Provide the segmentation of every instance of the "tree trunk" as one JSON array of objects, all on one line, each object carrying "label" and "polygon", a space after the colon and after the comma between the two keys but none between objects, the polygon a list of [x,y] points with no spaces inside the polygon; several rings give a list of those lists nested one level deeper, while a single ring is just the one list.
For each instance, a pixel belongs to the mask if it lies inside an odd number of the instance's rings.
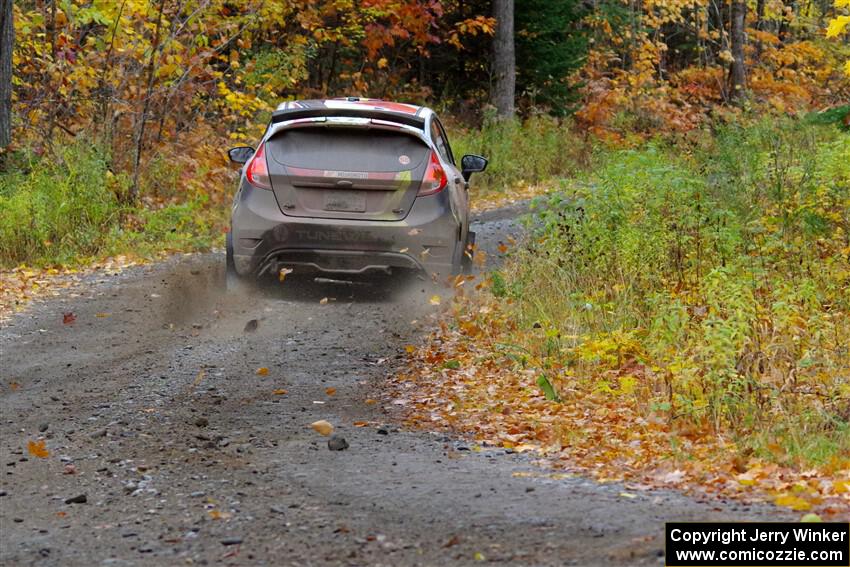
[{"label": "tree trunk", "polygon": [[494,0],[494,16],[497,21],[497,26],[494,41],[494,68],[495,82],[492,94],[492,101],[496,108],[499,117],[509,118],[514,116],[515,110],[515,89],[516,71],[514,33],[514,0]]},{"label": "tree trunk", "polygon": [[[765,0],[757,0],[756,9],[756,18],[755,29],[761,32],[763,27],[764,16],[765,8]],[[762,52],[763,46],[760,38],[756,43],[756,60],[760,59]]]},{"label": "tree trunk", "polygon": [[731,51],[733,60],[730,66],[729,81],[730,79],[730,99],[734,101],[740,101],[746,93],[746,79],[745,56],[744,50],[745,42],[745,35],[746,15],[747,5],[745,0],[733,0],[731,8]]},{"label": "tree trunk", "polygon": [[12,54],[14,42],[13,9],[13,0],[0,0],[0,154],[5,154],[5,150],[11,141],[12,71]]},{"label": "tree trunk", "polygon": [[157,20],[151,47],[151,52],[147,67],[147,87],[135,143],[135,152],[132,182],[127,200],[134,204],[138,199],[139,193],[139,177],[141,160],[146,124],[155,82],[156,57],[159,46],[163,11],[166,0],[160,0],[158,11]]}]

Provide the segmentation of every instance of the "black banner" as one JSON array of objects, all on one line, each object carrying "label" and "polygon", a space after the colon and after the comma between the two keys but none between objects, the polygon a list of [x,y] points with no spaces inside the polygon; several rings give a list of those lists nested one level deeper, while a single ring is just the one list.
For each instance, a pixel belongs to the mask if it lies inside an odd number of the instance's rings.
[{"label": "black banner", "polygon": [[710,567],[717,566],[740,567],[850,567],[850,523],[770,523],[729,522],[725,523],[666,523],[666,566],[671,567]]}]

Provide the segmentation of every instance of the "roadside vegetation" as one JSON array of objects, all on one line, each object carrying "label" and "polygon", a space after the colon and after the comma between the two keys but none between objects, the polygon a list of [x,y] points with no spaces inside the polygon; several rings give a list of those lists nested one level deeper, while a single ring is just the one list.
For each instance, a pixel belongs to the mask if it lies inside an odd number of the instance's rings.
[{"label": "roadside vegetation", "polygon": [[175,170],[154,165],[144,183],[168,188],[167,195],[150,186],[143,204],[132,204],[126,198],[130,183],[127,174],[112,172],[108,150],[81,142],[76,142],[46,154],[22,153],[14,156],[18,166],[0,175],[0,263],[8,267],[24,264],[36,266],[83,266],[105,256],[130,253],[141,258],[163,251],[208,249],[224,227],[224,209],[219,201],[212,206],[210,193],[194,191],[182,183]]},{"label": "roadside vegetation", "polygon": [[508,247],[505,267],[491,274],[484,293],[457,305],[454,320],[414,355],[410,375],[424,391],[411,418],[474,433],[479,440],[508,447],[533,448],[604,478],[677,485],[690,480],[725,493],[737,493],[753,486],[794,509],[847,510],[850,468],[850,133],[817,115],[805,120],[771,118],[716,128],[673,143],[660,139],[627,149],[596,148],[589,159],[593,165],[565,179],[549,179],[549,193],[533,201],[528,241]]}]

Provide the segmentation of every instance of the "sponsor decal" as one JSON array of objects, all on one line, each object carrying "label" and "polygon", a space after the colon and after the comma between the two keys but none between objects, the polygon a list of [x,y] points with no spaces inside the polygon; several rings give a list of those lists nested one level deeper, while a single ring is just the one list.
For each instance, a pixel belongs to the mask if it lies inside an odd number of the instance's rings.
[{"label": "sponsor decal", "polygon": [[337,171],[329,170],[323,170],[323,177],[334,178],[348,178],[363,179],[367,179],[369,176],[368,172]]},{"label": "sponsor decal", "polygon": [[404,154],[403,154],[399,156],[398,160],[400,164],[405,165],[409,165],[411,160],[410,161],[410,157]]}]

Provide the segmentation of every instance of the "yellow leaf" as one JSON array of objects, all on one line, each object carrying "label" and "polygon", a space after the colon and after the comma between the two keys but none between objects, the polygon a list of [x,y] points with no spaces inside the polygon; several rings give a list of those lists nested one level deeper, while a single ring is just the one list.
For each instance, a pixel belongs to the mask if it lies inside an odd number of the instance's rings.
[{"label": "yellow leaf", "polygon": [[324,436],[328,436],[334,431],[334,427],[328,422],[324,420],[320,420],[311,424],[311,427],[317,432]]},{"label": "yellow leaf", "polygon": [[850,492],[850,481],[833,481],[833,492],[837,494],[841,494]]},{"label": "yellow leaf", "polygon": [[275,389],[273,392],[274,395],[284,395],[288,392],[284,389]]},{"label": "yellow leaf", "polygon": [[830,38],[835,37],[841,34],[844,30],[850,23],[850,16],[837,16],[836,18],[832,19],[829,23],[826,33],[826,37]]},{"label": "yellow leaf", "polygon": [[281,268],[279,274],[279,280],[281,283],[285,281],[286,275],[287,275],[293,272],[293,270],[288,268]]},{"label": "yellow leaf", "polygon": [[803,516],[800,520],[800,522],[807,523],[821,523],[822,519],[816,514],[812,513],[808,513]]},{"label": "yellow leaf", "polygon": [[261,376],[265,376],[269,374],[269,369],[266,367],[261,367],[256,370],[256,374]]},{"label": "yellow leaf", "polygon": [[37,441],[28,441],[28,451],[30,455],[40,458],[46,458],[49,456],[49,452],[46,447],[46,443],[44,439]]},{"label": "yellow leaf", "polygon": [[382,69],[386,67],[387,67],[388,63],[387,59],[382,57],[378,60],[377,64],[378,68]]},{"label": "yellow leaf", "polygon": [[775,499],[774,504],[781,506],[785,506],[797,511],[803,511],[811,509],[811,504],[807,501],[797,496],[789,495],[784,495]]},{"label": "yellow leaf", "polygon": [[429,303],[432,305],[440,305],[441,303],[441,297],[438,295],[434,295],[430,298]]}]

